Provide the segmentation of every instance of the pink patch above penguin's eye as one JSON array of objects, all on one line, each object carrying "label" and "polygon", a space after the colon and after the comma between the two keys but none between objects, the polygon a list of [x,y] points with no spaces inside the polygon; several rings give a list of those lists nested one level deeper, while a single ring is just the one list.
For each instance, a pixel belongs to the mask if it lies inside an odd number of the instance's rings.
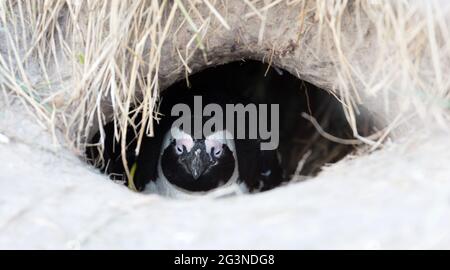
[{"label": "pink patch above penguin's eye", "polygon": [[206,139],[205,142],[206,149],[207,153],[211,153],[211,151],[213,151],[212,153],[215,157],[219,157],[222,153],[222,150],[223,144],[221,141],[212,139]]},{"label": "pink patch above penguin's eye", "polygon": [[180,154],[184,151],[183,147],[184,149],[185,147],[188,152],[192,149],[193,145],[193,141],[189,139],[180,139],[176,140],[176,150],[178,154]]}]

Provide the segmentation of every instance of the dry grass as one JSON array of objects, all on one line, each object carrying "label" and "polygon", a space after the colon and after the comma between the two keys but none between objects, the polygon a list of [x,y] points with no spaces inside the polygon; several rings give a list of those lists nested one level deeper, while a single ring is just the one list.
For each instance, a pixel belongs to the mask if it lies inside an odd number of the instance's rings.
[{"label": "dry grass", "polygon": [[[156,111],[160,86],[158,81],[161,62],[161,52],[166,40],[183,27],[189,27],[192,36],[182,52],[176,52],[188,74],[193,71],[189,68],[191,57],[199,50],[206,60],[207,48],[204,38],[215,33],[208,30],[212,19],[217,20],[222,28],[231,29],[233,22],[229,21],[224,11],[233,1],[194,0],[156,1],[137,0],[83,1],[62,0],[18,1],[0,1],[0,37],[4,43],[0,49],[0,89],[5,93],[11,93],[27,106],[39,122],[53,132],[56,142],[57,130],[64,134],[66,143],[81,155],[92,127],[100,126],[101,142],[105,135],[101,127],[106,121],[113,120],[116,127],[116,137],[121,140],[123,152],[126,146],[127,126],[134,124],[133,117],[142,112],[143,123],[134,128],[139,142],[145,136],[154,134],[151,119],[157,117]],[[335,89],[330,89],[341,101],[356,139],[375,147],[404,119],[417,115],[429,122],[436,122],[446,127],[449,121],[450,93],[450,56],[449,5],[443,8],[444,1],[419,2],[370,0],[355,2],[319,0],[313,5],[301,0],[244,0],[249,10],[241,16],[246,19],[256,17],[261,21],[257,42],[263,42],[265,35],[268,10],[284,4],[290,9],[298,9],[300,20],[292,23],[301,25],[300,29],[304,29],[307,14],[313,13],[321,46],[317,51],[326,50],[334,56],[333,61],[338,80]],[[392,106],[400,108],[400,112],[384,133],[374,139],[361,137],[356,131],[357,104],[361,102],[361,92],[379,97],[385,111],[391,110]],[[376,62],[351,61],[352,45],[357,46],[365,42],[365,31],[355,31],[351,37],[343,34],[342,23],[346,20],[353,21],[356,28],[365,21],[369,21],[376,34]],[[175,24],[178,16],[182,16],[181,24]]]}]

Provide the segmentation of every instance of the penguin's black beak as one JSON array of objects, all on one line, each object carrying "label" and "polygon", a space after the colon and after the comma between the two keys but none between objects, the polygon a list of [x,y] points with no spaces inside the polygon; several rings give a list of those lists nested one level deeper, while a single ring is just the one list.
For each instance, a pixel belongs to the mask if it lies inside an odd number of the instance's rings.
[{"label": "penguin's black beak", "polygon": [[185,164],[188,169],[194,180],[198,180],[205,172],[211,164],[211,160],[209,158],[208,154],[206,154],[206,151],[199,149],[194,149],[185,160]]},{"label": "penguin's black beak", "polygon": [[213,163],[213,162],[209,154],[206,152],[205,145],[200,142],[195,144],[193,148],[187,153],[182,157],[182,162],[187,172],[191,175],[194,180],[198,180],[207,172],[209,168]]},{"label": "penguin's black beak", "polygon": [[196,180],[201,176],[206,169],[207,168],[207,164],[204,163],[200,155],[196,155],[191,159],[190,164],[191,165],[187,167],[190,169],[190,170],[192,177]]}]

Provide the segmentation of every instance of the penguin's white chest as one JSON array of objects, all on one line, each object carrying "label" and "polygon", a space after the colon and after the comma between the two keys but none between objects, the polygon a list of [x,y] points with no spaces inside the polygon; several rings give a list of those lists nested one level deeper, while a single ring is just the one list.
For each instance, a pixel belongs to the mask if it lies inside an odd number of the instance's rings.
[{"label": "penguin's white chest", "polygon": [[182,189],[172,184],[168,181],[164,175],[160,175],[160,171],[158,177],[155,182],[150,182],[146,187],[144,192],[150,194],[157,194],[166,197],[180,199],[188,199],[204,197],[206,196],[219,198],[218,197],[232,196],[239,194],[247,193],[248,191],[247,187],[243,183],[238,183],[238,178],[236,174],[235,179],[231,179],[227,184],[220,186],[214,189],[208,191],[198,192],[194,192]]}]

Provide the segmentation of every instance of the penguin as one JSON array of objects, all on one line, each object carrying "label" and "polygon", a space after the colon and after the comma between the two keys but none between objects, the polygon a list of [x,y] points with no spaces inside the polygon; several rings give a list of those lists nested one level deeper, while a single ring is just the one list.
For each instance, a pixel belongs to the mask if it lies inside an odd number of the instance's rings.
[{"label": "penguin", "polygon": [[[174,198],[187,198],[203,196],[209,194],[231,194],[254,193],[268,190],[283,184],[282,170],[277,150],[260,150],[261,139],[237,139],[228,129],[215,130],[212,134],[202,135],[201,139],[194,138],[195,130],[184,130],[172,125],[176,118],[170,115],[170,110],[174,104],[179,103],[187,104],[192,107],[193,97],[200,92],[193,91],[182,95],[178,92],[175,96],[165,95],[166,103],[161,103],[160,110],[164,116],[156,125],[154,138],[144,140],[141,152],[137,159],[137,171],[133,180],[135,185],[147,193],[152,193]],[[210,103],[219,104],[223,107],[226,102],[236,103],[236,99],[231,99],[224,95],[210,95],[203,93],[204,107]],[[202,116],[202,124],[210,118]],[[244,100],[238,100],[241,104]],[[196,118],[193,114],[192,119]]]},{"label": "penguin", "polygon": [[146,188],[146,192],[153,193],[174,198],[186,198],[200,196],[210,193],[214,193],[218,190],[232,187],[231,190],[244,192],[243,186],[239,185],[238,174],[239,168],[235,145],[230,133],[226,130],[220,130],[201,139],[195,139],[188,133],[176,127],[172,127],[164,137],[157,165],[157,176],[154,181],[151,181]]},{"label": "penguin", "polygon": [[[189,134],[173,126],[165,135],[157,159],[156,170],[147,183],[144,177],[145,192],[173,198],[187,198],[198,197],[210,194],[228,195],[237,194],[254,193],[269,190],[281,184],[283,180],[278,158],[275,151],[260,151],[257,143],[230,139],[232,135],[226,130],[217,131],[201,139],[195,139]],[[138,167],[146,167],[144,162]]]}]

